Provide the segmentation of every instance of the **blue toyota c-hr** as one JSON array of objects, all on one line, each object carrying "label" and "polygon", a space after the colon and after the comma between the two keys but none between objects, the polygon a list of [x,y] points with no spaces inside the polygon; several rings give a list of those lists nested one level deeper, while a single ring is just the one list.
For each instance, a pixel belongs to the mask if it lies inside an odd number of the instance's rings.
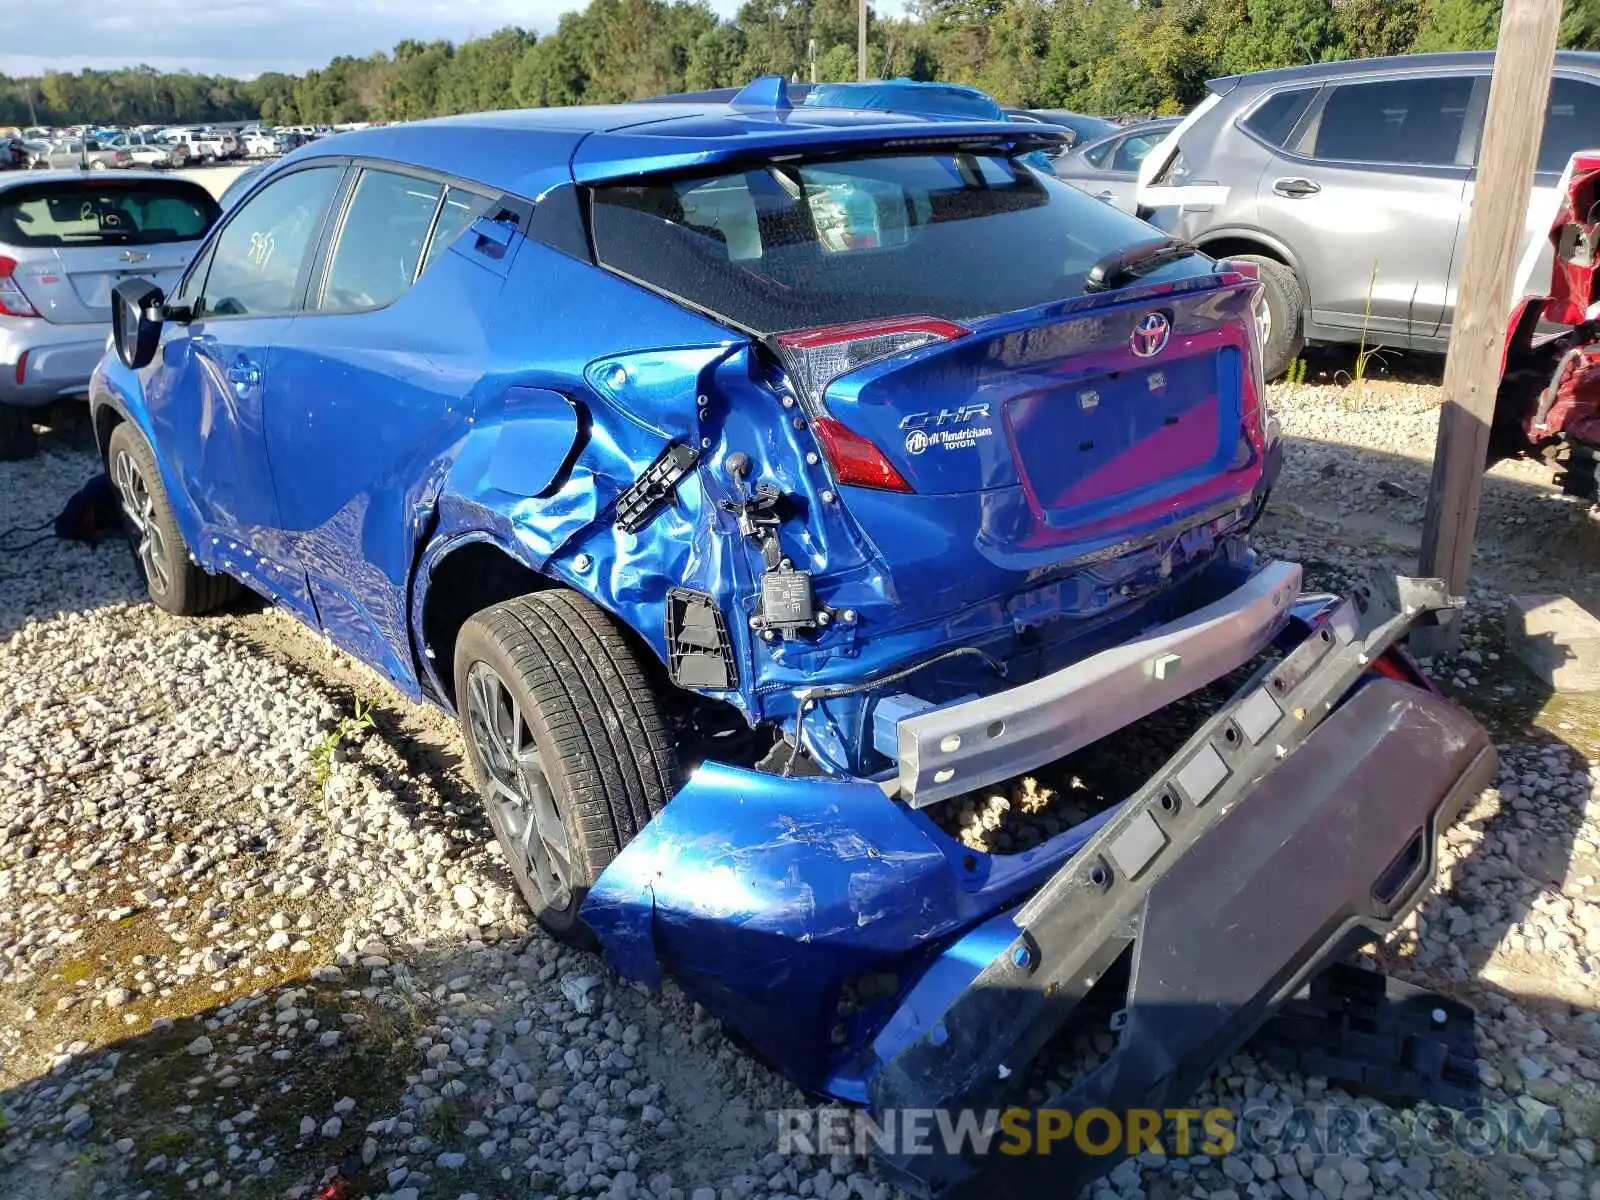
[{"label": "blue toyota c-hr", "polygon": [[[1387,652],[1414,614],[1448,601],[1413,583],[1396,617],[1371,594],[1297,601],[1299,566],[1256,559],[1247,539],[1279,462],[1259,365],[1259,279],[1251,264],[1214,261],[1029,165],[1055,134],[1041,125],[793,105],[773,78],[726,101],[480,114],[352,133],[301,148],[245,186],[169,295],[138,279],[115,289],[112,346],[91,383],[95,432],[152,600],[170,613],[201,614],[246,587],[276,602],[411,695],[454,711],[499,845],[529,906],[556,936],[599,947],[622,973],[648,983],[665,967],[752,1046],[807,1087],[884,1110],[983,1106],[1129,949],[1124,1062],[1065,1105],[1142,1106],[1166,1079],[1195,1083],[1321,961],[1395,926],[1428,882],[1437,833],[1495,767],[1487,736]],[[990,853],[962,845],[939,818],[965,795],[1019,778],[1252,663],[1271,644],[1287,648],[1137,791],[1027,847]]]}]

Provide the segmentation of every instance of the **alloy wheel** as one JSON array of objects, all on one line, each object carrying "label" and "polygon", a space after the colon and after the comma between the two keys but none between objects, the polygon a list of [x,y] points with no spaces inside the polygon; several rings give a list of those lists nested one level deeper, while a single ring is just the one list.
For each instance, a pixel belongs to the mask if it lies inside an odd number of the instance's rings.
[{"label": "alloy wheel", "polygon": [[168,546],[155,518],[155,502],[141,469],[127,450],[118,450],[114,464],[113,479],[134,546],[134,550],[152,594],[165,595],[171,585],[171,574],[168,558]]},{"label": "alloy wheel", "polygon": [[572,904],[573,857],[567,831],[540,754],[520,704],[498,672],[486,662],[473,662],[468,674],[466,704],[467,728],[483,770],[488,814],[514,873],[542,897],[547,908],[562,912]]}]

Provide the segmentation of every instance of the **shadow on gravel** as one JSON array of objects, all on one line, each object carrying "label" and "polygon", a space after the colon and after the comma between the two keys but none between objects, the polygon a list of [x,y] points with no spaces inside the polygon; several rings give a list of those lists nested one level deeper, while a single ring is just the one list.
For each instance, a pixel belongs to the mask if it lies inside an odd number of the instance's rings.
[{"label": "shadow on gravel", "polygon": [[84,402],[63,399],[37,421],[43,426],[36,455],[16,462],[0,462],[0,642],[31,619],[52,617],[65,612],[80,612],[117,604],[143,601],[145,592],[132,556],[121,534],[114,533],[93,545],[56,538],[54,522],[76,492],[102,471]]}]

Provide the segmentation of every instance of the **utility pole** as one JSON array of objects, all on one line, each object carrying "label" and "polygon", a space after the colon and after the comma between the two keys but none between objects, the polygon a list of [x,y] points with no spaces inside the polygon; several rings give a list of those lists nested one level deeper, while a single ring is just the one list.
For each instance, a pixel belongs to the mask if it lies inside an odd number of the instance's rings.
[{"label": "utility pole", "polygon": [[[1464,595],[1468,584],[1490,428],[1493,416],[1514,271],[1520,252],[1539,139],[1529,133],[1543,128],[1562,6],[1561,0],[1506,0],[1501,23],[1443,385],[1444,394],[1421,544],[1420,575],[1444,578],[1452,595]],[[1411,639],[1415,652],[1429,656],[1459,645],[1460,627],[1453,617],[1448,624],[1416,630]]]},{"label": "utility pole", "polygon": [[868,77],[868,62],[867,58],[868,44],[868,13],[867,0],[858,0],[858,80],[865,81]]}]

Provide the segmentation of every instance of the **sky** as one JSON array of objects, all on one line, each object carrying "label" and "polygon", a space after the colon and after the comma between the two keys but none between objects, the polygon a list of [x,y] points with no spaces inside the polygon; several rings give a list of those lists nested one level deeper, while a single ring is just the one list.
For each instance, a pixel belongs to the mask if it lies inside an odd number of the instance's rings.
[{"label": "sky", "polygon": [[[342,54],[365,56],[407,38],[464,41],[513,23],[543,33],[553,30],[561,12],[582,6],[583,0],[120,0],[0,0],[0,75],[38,75],[45,71],[116,67],[144,63],[161,70],[181,70],[246,77],[273,70],[300,73]],[[738,0],[709,0],[714,11],[731,16]]]}]

